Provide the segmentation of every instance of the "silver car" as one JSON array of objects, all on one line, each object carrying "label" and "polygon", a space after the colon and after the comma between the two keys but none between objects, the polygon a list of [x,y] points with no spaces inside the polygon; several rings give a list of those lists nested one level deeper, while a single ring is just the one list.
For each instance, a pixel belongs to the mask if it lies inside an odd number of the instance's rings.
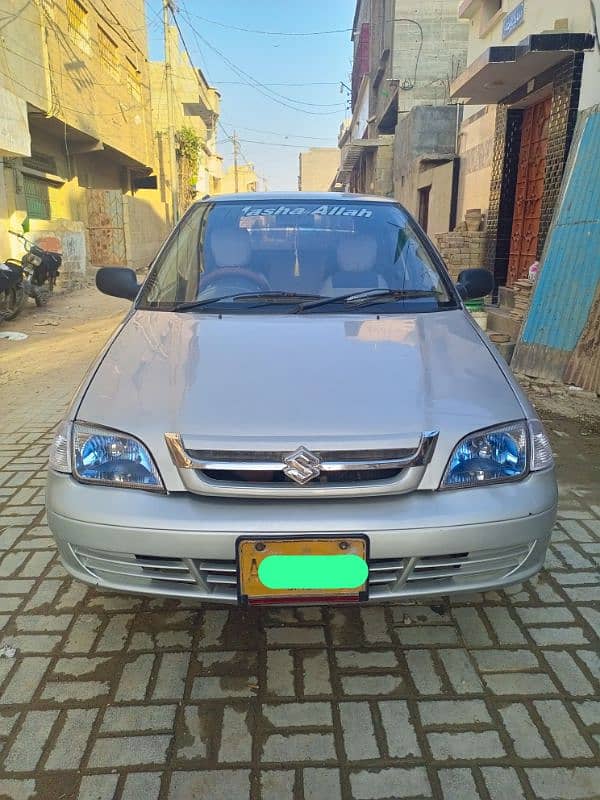
[{"label": "silver car", "polygon": [[556,514],[557,492],[551,447],[537,415],[492,344],[464,308],[463,300],[488,295],[493,287],[488,271],[466,270],[453,285],[435,248],[408,213],[393,200],[346,194],[287,194],[222,195],[193,204],[166,242],[141,287],[130,269],[106,268],[96,274],[100,291],[134,301],[129,312],[88,374],[57,433],[51,454],[47,494],[48,520],[67,570],[82,581],[107,589],[235,604],[363,603],[488,590],[523,581],[541,570]]}]

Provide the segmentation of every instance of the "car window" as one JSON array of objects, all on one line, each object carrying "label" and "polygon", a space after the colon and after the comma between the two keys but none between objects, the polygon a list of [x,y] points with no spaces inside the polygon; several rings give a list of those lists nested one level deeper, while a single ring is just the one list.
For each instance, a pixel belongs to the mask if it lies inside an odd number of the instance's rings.
[{"label": "car window", "polygon": [[[258,194],[255,201],[201,203],[194,207],[181,221],[154,267],[143,291],[140,302],[143,307],[168,308],[199,301],[224,298],[223,302],[243,299],[242,295],[265,295],[265,301],[283,294],[321,298],[336,298],[364,292],[383,293],[387,291],[422,292],[424,305],[440,307],[453,301],[437,264],[430,255],[420,233],[406,212],[392,203],[340,201],[338,205],[307,201],[262,201]],[[385,303],[396,303],[402,301],[388,297]],[[243,304],[236,301],[236,310],[244,311]]]}]

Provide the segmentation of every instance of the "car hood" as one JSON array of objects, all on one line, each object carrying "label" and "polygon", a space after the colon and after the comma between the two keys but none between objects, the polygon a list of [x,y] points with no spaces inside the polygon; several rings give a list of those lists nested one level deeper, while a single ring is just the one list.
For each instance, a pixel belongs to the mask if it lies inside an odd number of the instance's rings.
[{"label": "car hood", "polygon": [[413,447],[424,431],[439,430],[440,437],[430,469],[431,488],[437,485],[454,445],[465,435],[476,430],[524,417],[523,409],[510,383],[464,310],[396,316],[334,314],[282,315],[227,315],[136,311],[125,324],[96,371],[80,404],[77,418],[136,435],[151,449],[169,489],[181,488],[179,475],[173,466],[164,442],[165,432],[180,433],[189,449],[293,450],[301,444],[314,449],[353,449]]}]

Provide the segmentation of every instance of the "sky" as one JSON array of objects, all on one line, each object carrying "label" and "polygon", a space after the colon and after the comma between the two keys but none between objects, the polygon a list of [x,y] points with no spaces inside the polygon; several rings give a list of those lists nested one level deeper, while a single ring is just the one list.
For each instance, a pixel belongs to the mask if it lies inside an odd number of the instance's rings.
[{"label": "sky", "polygon": [[[232,162],[232,144],[227,138],[235,129],[239,136],[243,160],[253,163],[261,181],[258,187],[272,190],[297,190],[299,152],[310,147],[336,146],[340,125],[348,113],[348,91],[340,92],[340,83],[350,84],[352,49],[350,38],[356,0],[224,0],[220,3],[201,3],[197,0],[177,0],[177,18],[195,65],[201,68],[208,80],[222,95],[221,120],[223,126],[218,133],[218,150],[224,157],[226,166]],[[162,41],[161,0],[146,0],[150,60],[162,60],[164,51]],[[346,29],[342,32],[323,35],[270,35],[234,30],[232,26],[260,31],[300,33]],[[247,85],[253,80],[266,85],[267,89]],[[236,73],[235,68],[247,73],[251,78]]]}]

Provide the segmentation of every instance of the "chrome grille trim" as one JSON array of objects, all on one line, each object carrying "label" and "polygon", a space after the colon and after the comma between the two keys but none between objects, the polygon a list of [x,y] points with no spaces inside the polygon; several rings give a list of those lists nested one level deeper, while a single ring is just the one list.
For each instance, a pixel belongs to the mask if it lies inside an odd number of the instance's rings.
[{"label": "chrome grille trim", "polygon": [[438,430],[421,433],[419,444],[414,448],[359,450],[315,450],[313,455],[320,460],[316,475],[322,475],[299,485],[287,477],[289,466],[288,460],[291,454],[287,451],[247,451],[186,449],[180,433],[165,433],[165,440],[168,450],[185,486],[189,491],[200,494],[255,497],[347,497],[350,492],[365,496],[405,493],[417,489],[432,456],[439,436]]}]

